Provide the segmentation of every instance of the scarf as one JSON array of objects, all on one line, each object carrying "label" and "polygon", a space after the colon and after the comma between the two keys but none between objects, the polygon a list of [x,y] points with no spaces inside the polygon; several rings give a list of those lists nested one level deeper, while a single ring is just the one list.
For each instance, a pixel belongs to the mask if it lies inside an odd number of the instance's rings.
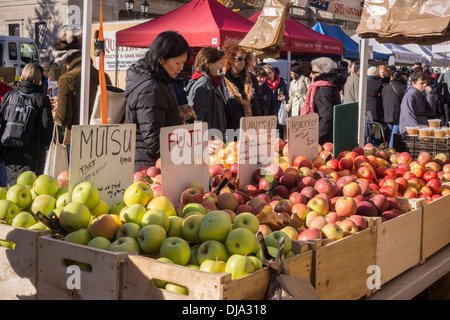
[{"label": "scarf", "polygon": [[228,92],[229,92],[230,96],[234,98],[241,106],[244,112],[245,117],[252,116],[251,104],[250,102],[254,92],[254,89],[252,85],[251,77],[249,72],[245,71],[246,75],[245,79],[244,92],[246,96],[245,101],[237,87],[226,77],[224,77]]},{"label": "scarf", "polygon": [[301,110],[301,115],[305,115],[309,114],[314,113],[314,99],[315,95],[320,88],[323,87],[328,86],[335,87],[335,85],[328,81],[324,81],[320,80],[315,82],[311,83],[307,91],[304,105],[302,109]]},{"label": "scarf", "polygon": [[274,80],[273,82],[269,80],[268,81],[267,77],[265,81],[266,83],[272,91],[275,91],[277,88],[280,82],[280,78],[275,72],[274,74]]},{"label": "scarf", "polygon": [[[211,75],[207,73],[205,73],[216,86],[217,88],[219,85],[221,80],[221,76],[218,76],[214,77]],[[199,72],[195,71],[191,78],[191,80],[195,80],[203,76],[203,74]]]}]

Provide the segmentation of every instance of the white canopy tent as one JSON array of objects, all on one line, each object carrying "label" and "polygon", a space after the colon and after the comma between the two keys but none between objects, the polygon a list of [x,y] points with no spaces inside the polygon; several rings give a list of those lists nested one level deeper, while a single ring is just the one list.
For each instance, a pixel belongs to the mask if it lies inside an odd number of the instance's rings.
[{"label": "white canopy tent", "polygon": [[415,52],[421,54],[423,63],[427,63],[431,65],[431,67],[445,67],[447,66],[449,61],[450,61],[450,57],[447,56],[441,53],[433,53],[432,50],[431,46],[427,46],[415,44],[404,44],[403,47],[413,52]]},{"label": "white canopy tent", "polygon": [[[373,51],[387,54],[391,54],[388,61],[389,65],[412,65],[419,60],[421,62],[422,57],[420,54],[407,49],[402,46],[394,44],[388,44],[380,43],[373,38],[369,38],[369,46],[373,47]],[[351,35],[351,39],[358,43],[360,43],[361,38],[356,34],[352,36]]]}]

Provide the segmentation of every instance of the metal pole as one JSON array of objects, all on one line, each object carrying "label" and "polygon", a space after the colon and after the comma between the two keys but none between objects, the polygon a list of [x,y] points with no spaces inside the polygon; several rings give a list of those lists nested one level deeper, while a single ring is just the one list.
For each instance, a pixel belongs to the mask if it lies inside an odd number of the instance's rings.
[{"label": "metal pole", "polygon": [[361,39],[360,44],[360,66],[359,89],[358,97],[359,105],[359,119],[358,138],[359,146],[363,147],[365,143],[365,120],[366,108],[367,86],[367,71],[368,67],[369,39]]},{"label": "metal pole", "polygon": [[82,64],[81,79],[80,118],[80,125],[87,125],[89,121],[89,108],[90,74],[90,63],[91,59],[90,55],[91,47],[91,34],[92,12],[92,0],[84,0],[83,15],[83,25]]}]

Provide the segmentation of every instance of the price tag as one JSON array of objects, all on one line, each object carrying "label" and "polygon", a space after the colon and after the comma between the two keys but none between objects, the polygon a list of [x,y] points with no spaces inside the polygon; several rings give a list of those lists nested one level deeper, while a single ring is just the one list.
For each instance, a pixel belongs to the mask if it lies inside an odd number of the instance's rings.
[{"label": "price tag", "polygon": [[289,164],[292,165],[294,158],[301,155],[312,161],[318,154],[318,142],[319,118],[317,113],[300,116],[294,116],[287,119],[288,133],[288,152]]}]

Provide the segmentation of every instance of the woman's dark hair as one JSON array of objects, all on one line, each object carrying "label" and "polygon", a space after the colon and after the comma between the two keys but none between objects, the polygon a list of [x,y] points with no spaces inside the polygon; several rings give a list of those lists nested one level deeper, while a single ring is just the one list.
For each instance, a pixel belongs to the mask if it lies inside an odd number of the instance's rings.
[{"label": "woman's dark hair", "polygon": [[151,44],[144,58],[144,67],[156,76],[156,78],[163,80],[169,80],[170,77],[159,62],[162,59],[168,59],[178,57],[187,52],[187,62],[190,57],[190,48],[187,42],[178,32],[172,31],[166,31],[159,34]]},{"label": "woman's dark hair", "polygon": [[401,71],[397,70],[395,70],[392,74],[392,79],[396,81],[399,81],[400,82],[402,78],[402,76]]},{"label": "woman's dark hair", "polygon": [[224,52],[215,47],[205,47],[200,50],[196,56],[194,65],[195,67],[195,71],[200,72],[204,72],[210,74],[210,64],[214,64],[220,60],[225,56]]}]

